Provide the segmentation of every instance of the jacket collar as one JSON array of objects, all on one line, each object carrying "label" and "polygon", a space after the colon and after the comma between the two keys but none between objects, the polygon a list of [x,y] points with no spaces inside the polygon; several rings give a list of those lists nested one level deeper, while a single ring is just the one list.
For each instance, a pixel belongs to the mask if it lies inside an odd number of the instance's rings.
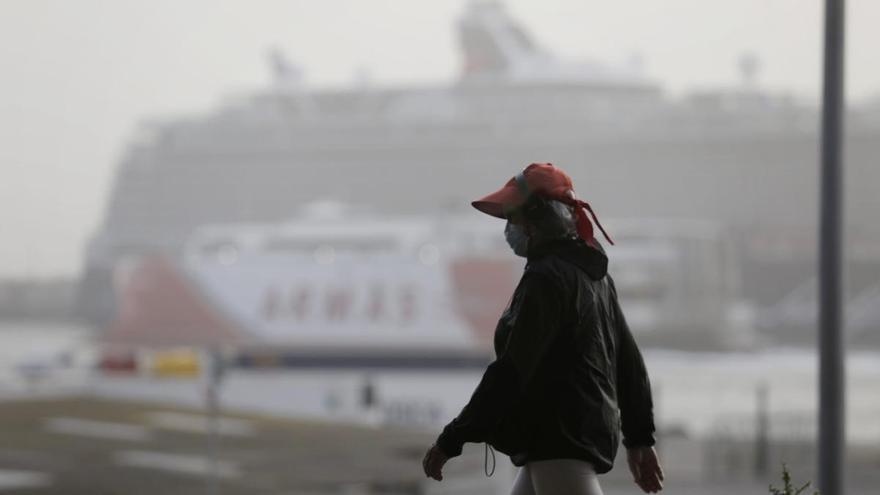
[{"label": "jacket collar", "polygon": [[547,240],[529,248],[527,255],[527,265],[545,256],[552,254],[574,264],[583,270],[594,280],[600,279],[607,273],[608,259],[603,247],[598,243],[598,249],[589,245],[580,237]]}]

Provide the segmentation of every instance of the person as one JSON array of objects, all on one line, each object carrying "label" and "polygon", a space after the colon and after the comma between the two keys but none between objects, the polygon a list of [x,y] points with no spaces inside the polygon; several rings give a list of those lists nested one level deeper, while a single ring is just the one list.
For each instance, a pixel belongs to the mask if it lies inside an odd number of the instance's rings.
[{"label": "person", "polygon": [[584,211],[589,211],[608,241],[613,244],[588,203],[576,198],[569,175],[549,163],[532,163],[500,189],[470,204],[480,211],[505,220],[505,238],[515,254],[527,258],[523,274],[496,326],[494,337],[495,360],[489,364],[473,394],[458,416],[447,424],[423,458],[425,475],[440,482],[444,463],[461,454],[464,442],[482,442],[510,456],[511,462],[519,468],[511,495],[601,495],[597,476],[611,470],[621,440],[627,451],[628,466],[636,483],[646,494],[661,491],[664,477],[655,448],[651,388],[644,361],[619,304],[615,284],[607,270],[608,260],[605,250],[593,235],[592,224]]}]

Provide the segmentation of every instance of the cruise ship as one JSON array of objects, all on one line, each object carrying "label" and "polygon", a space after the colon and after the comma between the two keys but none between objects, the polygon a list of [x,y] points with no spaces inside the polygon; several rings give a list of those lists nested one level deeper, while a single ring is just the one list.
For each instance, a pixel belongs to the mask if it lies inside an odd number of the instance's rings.
[{"label": "cruise ship", "polygon": [[[531,162],[551,162],[570,172],[580,197],[589,201],[615,238],[614,225],[619,225],[631,247],[648,246],[634,262],[665,256],[688,261],[665,288],[639,292],[640,274],[633,274],[627,303],[634,314],[663,314],[644,318],[645,342],[672,347],[694,341],[652,322],[669,321],[672,313],[725,306],[686,330],[716,337],[733,321],[744,336],[756,332],[773,342],[812,344],[814,335],[818,176],[818,108],[790,95],[764,91],[758,83],[756,59],[741,59],[742,84],[673,97],[635,61],[617,65],[562,60],[542,45],[497,2],[471,2],[456,23],[462,59],[460,76],[453,84],[415,87],[375,87],[361,83],[345,89],[312,89],[303,83],[300,69],[277,51],[270,58],[276,82],[263,90],[225,101],[207,115],[143,122],[120,160],[102,221],[87,246],[78,300],[79,313],[110,335],[144,334],[179,335],[174,328],[131,322],[129,310],[143,294],[131,286],[131,273],[166,273],[188,290],[200,313],[186,322],[209,318],[220,333],[234,340],[242,335],[278,335],[278,329],[246,318],[234,303],[257,295],[222,294],[244,271],[213,277],[191,255],[208,233],[262,230],[260,235],[300,228],[291,223],[311,203],[326,201],[358,205],[393,224],[399,215],[422,219],[420,225],[442,215],[474,216],[468,201],[496,187]],[[879,209],[880,101],[848,109],[846,154],[846,192],[847,302],[858,317],[849,321],[851,342],[880,344],[880,226],[874,218]],[[689,310],[684,288],[695,280],[723,286],[716,301],[693,300]],[[678,239],[671,253],[659,247],[671,237]],[[484,319],[479,332],[491,331],[495,324]],[[262,308],[271,305],[261,281]],[[644,226],[642,234],[625,226]],[[335,244],[314,244],[319,251]],[[706,247],[717,244],[723,255]]]}]

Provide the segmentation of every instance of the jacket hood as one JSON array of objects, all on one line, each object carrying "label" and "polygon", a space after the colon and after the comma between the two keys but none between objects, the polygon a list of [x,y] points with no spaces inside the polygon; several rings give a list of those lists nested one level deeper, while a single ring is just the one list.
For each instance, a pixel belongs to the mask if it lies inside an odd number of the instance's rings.
[{"label": "jacket hood", "polygon": [[594,280],[598,280],[607,274],[608,258],[602,246],[597,241],[598,249],[588,245],[581,237],[550,240],[529,249],[526,260],[530,263],[549,254],[553,254],[577,266],[583,270]]}]

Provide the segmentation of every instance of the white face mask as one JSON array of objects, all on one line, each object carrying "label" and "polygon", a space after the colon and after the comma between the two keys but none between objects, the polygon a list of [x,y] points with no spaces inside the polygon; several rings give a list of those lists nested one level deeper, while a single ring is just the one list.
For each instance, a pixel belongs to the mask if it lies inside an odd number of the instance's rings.
[{"label": "white face mask", "polygon": [[523,257],[527,257],[527,250],[529,238],[522,226],[507,221],[504,231],[505,239],[508,244],[516,255]]}]

